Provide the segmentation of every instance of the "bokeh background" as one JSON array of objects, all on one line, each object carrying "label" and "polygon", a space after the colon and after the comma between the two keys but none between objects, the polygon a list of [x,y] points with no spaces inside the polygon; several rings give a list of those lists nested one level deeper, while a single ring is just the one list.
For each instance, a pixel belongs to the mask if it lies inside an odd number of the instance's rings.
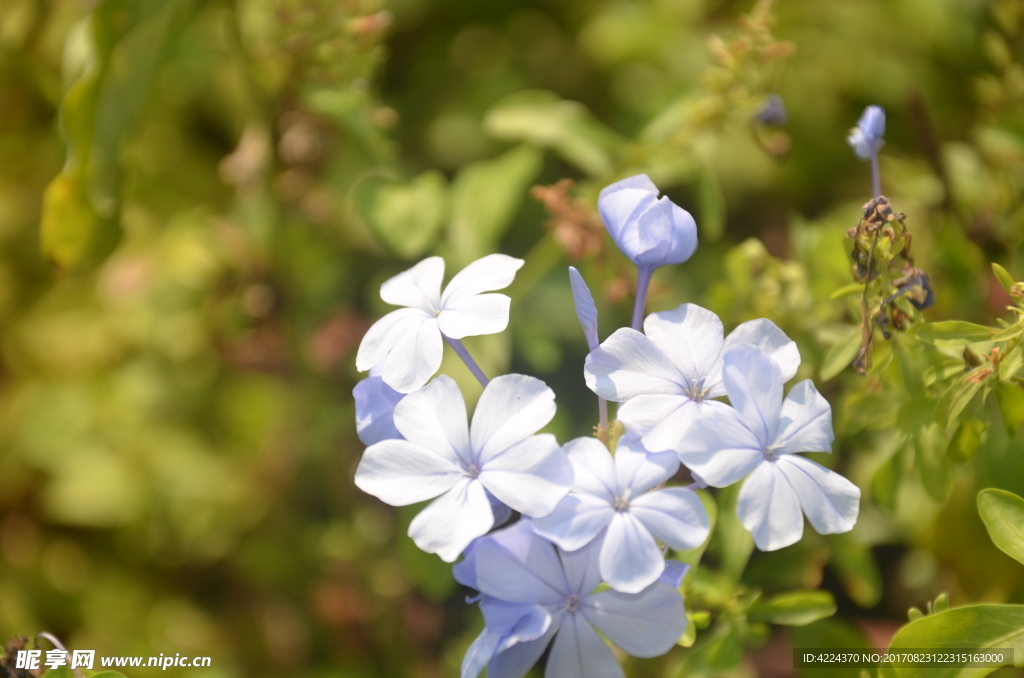
[{"label": "bokeh background", "polygon": [[[863,516],[852,535],[827,539],[809,532],[800,544],[771,554],[756,553],[726,534],[716,536],[704,560],[737,586],[773,591],[824,587],[838,600],[835,617],[788,629],[735,621],[720,611],[710,658],[680,647],[661,660],[627,660],[629,676],[790,675],[789,646],[885,646],[908,612],[947,591],[952,603],[1024,601],[1024,569],[992,546],[976,513],[974,494],[984,486],[1024,492],[1024,436],[1003,425],[997,409],[971,462],[939,472],[907,457],[899,390],[882,368],[864,378],[847,367],[856,306],[832,293],[851,282],[845,234],[869,196],[868,165],[854,157],[844,138],[867,103],[887,109],[888,129],[882,161],[883,192],[907,215],[918,265],[929,271],[938,302],[924,317],[993,323],[1010,301],[987,265],[994,260],[1024,278],[1024,3],[1014,0],[640,0],[4,0],[0,5],[0,639],[48,630],[72,647],[119,655],[210,654],[212,668],[169,670],[167,676],[452,677],[482,622],[439,558],[418,552],[404,532],[417,507],[395,510],[356,490],[351,480],[363,448],[354,429],[354,352],[367,327],[387,309],[377,294],[380,283],[430,253],[445,255],[450,273],[494,250],[527,259],[514,284],[511,329],[467,344],[489,374],[520,371],[545,379],[558,393],[559,414],[550,428],[562,441],[591,432],[597,407],[581,376],[586,346],[573,314],[565,266],[578,265],[599,300],[602,336],[627,323],[636,275],[595,221],[593,202],[601,185],[643,170],[699,220],[701,245],[690,263],[656,274],[649,305],[655,311],[694,301],[719,312],[728,328],[753,317],[770,317],[798,341],[804,361],[800,377],[814,377],[836,411],[837,453],[828,461],[864,488]],[[453,355],[443,365],[474,400],[480,389]],[[771,92],[785,102],[786,120],[757,120]]]}]

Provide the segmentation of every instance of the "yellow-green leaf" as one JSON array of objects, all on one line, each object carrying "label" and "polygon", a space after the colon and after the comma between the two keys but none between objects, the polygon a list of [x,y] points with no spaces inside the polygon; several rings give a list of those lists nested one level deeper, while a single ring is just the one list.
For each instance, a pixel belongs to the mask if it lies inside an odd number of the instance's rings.
[{"label": "yellow-green leaf", "polygon": [[923,342],[942,347],[960,346],[978,342],[990,340],[995,332],[992,328],[964,321],[943,321],[923,325],[918,328],[917,337]]},{"label": "yellow-green leaf", "polygon": [[1024,387],[1010,382],[997,382],[994,387],[994,391],[1006,429],[1010,437],[1014,437],[1019,429],[1024,423]]},{"label": "yellow-green leaf", "polygon": [[822,590],[815,591],[792,591],[757,600],[748,611],[748,618],[783,625],[802,626],[833,615],[836,610],[835,600],[830,592]]},{"label": "yellow-green leaf", "polygon": [[1007,270],[1000,265],[993,262],[991,266],[994,274],[1004,288],[1009,294],[1015,282]]},{"label": "yellow-green leaf", "polygon": [[963,464],[970,460],[978,450],[981,442],[981,437],[989,424],[985,421],[974,419],[965,419],[960,423],[949,444],[946,454],[947,461],[957,464]]},{"label": "yellow-green leaf", "polygon": [[999,489],[986,489],[979,492],[977,499],[979,513],[994,544],[1000,549],[1018,561],[1024,564],[1024,499],[1010,492]]},{"label": "yellow-green leaf", "polygon": [[821,379],[825,381],[830,380],[844,370],[853,361],[861,347],[861,327],[851,327],[845,335],[829,351],[824,360],[821,370]]}]

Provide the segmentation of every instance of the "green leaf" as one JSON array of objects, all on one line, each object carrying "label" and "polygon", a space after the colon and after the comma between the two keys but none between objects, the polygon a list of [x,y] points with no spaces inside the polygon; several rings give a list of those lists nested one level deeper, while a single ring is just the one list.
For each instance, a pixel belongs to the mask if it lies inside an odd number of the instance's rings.
[{"label": "green leaf", "polygon": [[452,184],[451,215],[448,231],[449,239],[457,265],[461,267],[497,249],[498,240],[511,223],[526,193],[528,187],[541,169],[542,154],[538,149],[522,145],[493,159],[470,164],[461,169]]},{"label": "green leaf", "polygon": [[941,347],[952,347],[990,340],[994,333],[994,329],[964,321],[943,321],[921,325],[916,334],[921,341]]},{"label": "green leaf", "polygon": [[722,572],[733,580],[738,581],[745,568],[754,547],[753,538],[737,517],[737,506],[740,482],[719,491],[718,498],[718,515],[715,533],[714,547],[717,552]]},{"label": "green leaf", "polygon": [[829,541],[832,551],[830,565],[838,574],[845,591],[856,604],[864,608],[871,608],[878,604],[882,595],[882,576],[873,552],[869,547],[861,543],[849,533],[830,535]]},{"label": "green leaf", "polygon": [[850,327],[848,332],[829,351],[825,358],[821,369],[820,378],[824,381],[830,380],[841,372],[852,363],[862,345],[861,340],[861,327]]},{"label": "green leaf", "polygon": [[902,448],[877,469],[872,479],[872,495],[876,503],[894,512],[900,481],[903,475],[904,461],[904,453]]},{"label": "green leaf", "polygon": [[717,242],[721,237],[725,229],[726,207],[725,198],[715,173],[708,163],[703,163],[697,176],[698,201],[700,218],[698,222],[701,237],[709,242]]},{"label": "green leaf", "polygon": [[1024,387],[1010,382],[997,382],[994,387],[994,391],[1007,432],[1011,438],[1016,436],[1017,432],[1024,423]]},{"label": "green leaf", "polygon": [[498,139],[528,142],[553,149],[566,160],[592,176],[608,175],[613,171],[616,157],[625,142],[619,135],[599,121],[581,103],[564,100],[553,92],[542,90],[527,90],[514,93],[499,102],[486,113],[483,123],[485,131]]},{"label": "green leaf", "polygon": [[695,642],[697,634],[697,628],[689,612],[687,615],[687,627],[683,634],[677,642],[677,644],[683,647],[691,647]]},{"label": "green leaf", "polygon": [[356,208],[377,235],[392,251],[407,259],[417,258],[431,247],[443,222],[447,205],[447,187],[443,175],[435,171],[427,171],[405,184],[396,183],[380,177],[369,177],[360,182],[354,190],[353,201]]},{"label": "green leaf", "polygon": [[79,76],[68,89],[60,105],[60,126],[67,144],[67,160],[61,172],[45,190],[39,242],[44,256],[63,268],[86,268],[107,256],[119,238],[117,221],[120,191],[120,156],[124,142],[135,127],[149,103],[153,84],[171,46],[194,12],[199,0],[156,0],[146,3],[106,0],[96,4],[89,17],[80,64],[70,64],[78,68]]},{"label": "green leaf", "polygon": [[1010,352],[1005,355],[1000,363],[998,374],[1000,380],[1008,381],[1017,374],[1024,365],[1024,343],[1018,343]]},{"label": "green leaf", "polygon": [[965,419],[960,424],[950,442],[946,452],[946,457],[949,462],[956,464],[963,464],[972,459],[981,444],[981,437],[988,425],[985,421],[974,419]]},{"label": "green leaf", "polygon": [[[1010,605],[982,604],[950,609],[944,612],[923,617],[904,626],[894,637],[889,648],[893,652],[912,648],[962,650],[978,651],[993,648],[1012,648],[1014,652],[1014,666],[1024,666],[1024,605]],[[880,675],[891,678],[975,678],[989,674],[996,669],[983,667],[966,667],[955,665],[940,668],[896,667],[884,664]]]},{"label": "green leaf", "polygon": [[994,274],[1000,283],[1007,292],[1010,293],[1015,282],[1007,270],[1000,265],[993,262],[991,266]]},{"label": "green leaf", "polygon": [[979,492],[977,499],[979,513],[994,544],[1000,549],[1018,561],[1024,564],[1024,499],[1010,492],[999,489],[986,489]]},{"label": "green leaf", "polygon": [[782,625],[802,626],[833,615],[836,610],[835,600],[830,592],[822,590],[815,591],[792,591],[757,600],[748,611],[748,618]]},{"label": "green leaf", "polygon": [[864,287],[864,283],[855,283],[844,286],[838,289],[830,295],[830,300],[835,300],[851,296],[858,296],[863,294]]},{"label": "green leaf", "polygon": [[963,379],[957,379],[949,386],[939,399],[935,409],[936,420],[943,429],[948,430],[953,428],[961,414],[970,402],[979,393],[986,378],[974,379],[970,378],[979,370],[984,368],[979,368]]},{"label": "green leaf", "polygon": [[955,475],[955,468],[950,464],[946,463],[946,453],[949,442],[943,430],[933,424],[921,432],[914,442],[915,446],[915,467],[925,489],[931,498],[937,502],[944,502],[951,492]]}]

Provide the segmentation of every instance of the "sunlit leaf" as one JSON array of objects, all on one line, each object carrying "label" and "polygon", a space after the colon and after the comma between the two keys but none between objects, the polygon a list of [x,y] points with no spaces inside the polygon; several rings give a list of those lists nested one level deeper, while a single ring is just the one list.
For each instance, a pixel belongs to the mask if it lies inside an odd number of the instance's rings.
[{"label": "sunlit leaf", "polygon": [[360,214],[387,246],[402,257],[411,259],[421,256],[433,243],[443,222],[447,205],[447,189],[443,175],[435,171],[427,171],[405,184],[388,181],[379,177],[369,177],[358,184],[353,195],[353,201]]},{"label": "sunlit leaf", "polygon": [[977,500],[979,513],[994,544],[1002,551],[1024,564],[1024,499],[1010,492],[999,489],[986,489],[979,492]]},{"label": "sunlit leaf", "polygon": [[985,421],[974,419],[964,419],[958,427],[949,444],[946,454],[947,459],[951,462],[957,464],[963,464],[972,459],[981,444],[981,437],[989,424]]},{"label": "sunlit leaf", "polygon": [[1010,293],[1015,282],[1007,270],[1000,265],[993,262],[991,266],[994,274],[1000,283],[1007,292]]},{"label": "sunlit leaf", "polygon": [[861,327],[851,327],[845,335],[827,353],[821,369],[821,380],[826,381],[832,379],[852,363],[861,347]]},{"label": "sunlit leaf", "polygon": [[833,615],[836,610],[835,600],[830,592],[822,590],[815,591],[796,591],[781,593],[770,597],[757,600],[747,613],[750,618],[782,625],[802,626]]},{"label": "sunlit leaf", "polygon": [[997,382],[994,387],[994,391],[1006,429],[1010,437],[1014,437],[1024,422],[1024,387],[1008,382]]},{"label": "sunlit leaf", "polygon": [[879,603],[883,590],[881,572],[871,548],[862,543],[849,533],[830,535],[829,542],[833,552],[829,564],[838,574],[844,589],[853,601],[863,608],[871,608]]},{"label": "sunlit leaf", "polygon": [[718,498],[718,515],[713,544],[719,558],[722,572],[735,580],[739,579],[749,559],[754,547],[753,538],[740,521],[736,513],[739,493],[740,482],[719,491]]},{"label": "sunlit leaf", "polygon": [[1008,381],[1018,373],[1024,365],[1024,343],[1019,343],[1009,352],[1004,356],[999,366],[999,378],[1004,381]]},{"label": "sunlit leaf", "polygon": [[497,241],[508,227],[525,196],[528,187],[540,170],[542,156],[538,149],[522,145],[496,158],[467,165],[457,175],[452,185],[450,218],[448,230],[449,244],[460,267],[497,249]]},{"label": "sunlit leaf", "polygon": [[932,499],[938,502],[945,501],[952,489],[955,471],[955,467],[946,462],[946,453],[949,442],[944,432],[937,426],[933,424],[922,431],[915,441],[915,467],[919,477],[927,492]]},{"label": "sunlit leaf", "polygon": [[854,283],[842,287],[833,292],[830,297],[830,300],[835,300],[852,296],[858,296],[862,294],[864,289],[864,283]]},{"label": "sunlit leaf", "polygon": [[[939,399],[935,409],[936,420],[943,429],[949,430],[955,425],[959,417],[970,402],[981,390],[985,380],[980,374],[981,367],[963,379],[957,379],[949,386]],[[981,378],[973,378],[976,374]]]},{"label": "sunlit leaf", "polygon": [[994,333],[993,329],[978,324],[962,321],[943,321],[923,325],[918,328],[917,335],[920,341],[942,347],[949,347],[960,346],[978,342],[990,340]]},{"label": "sunlit leaf", "polygon": [[[923,617],[903,627],[894,637],[888,649],[893,652],[912,648],[944,650],[964,650],[974,652],[991,648],[1013,648],[1015,666],[1024,666],[1024,606],[984,604],[950,609],[944,612]],[[947,667],[902,667],[882,666],[882,675],[891,678],[973,678],[987,675],[996,669],[983,667],[966,667],[954,664]]]},{"label": "sunlit leaf", "polygon": [[484,128],[491,135],[501,140],[526,141],[553,149],[569,162],[591,175],[604,175],[612,172],[614,159],[623,143],[619,135],[593,117],[582,104],[564,100],[552,92],[541,90],[527,90],[518,92],[505,98],[488,111],[484,119]]}]

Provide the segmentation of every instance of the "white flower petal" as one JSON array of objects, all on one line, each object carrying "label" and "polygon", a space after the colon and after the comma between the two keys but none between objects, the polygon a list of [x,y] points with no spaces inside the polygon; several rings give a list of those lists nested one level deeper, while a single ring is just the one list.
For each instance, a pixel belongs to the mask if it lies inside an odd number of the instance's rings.
[{"label": "white flower petal", "polygon": [[610,522],[615,512],[613,506],[608,501],[587,494],[570,494],[561,500],[553,512],[546,516],[532,521],[536,533],[567,551],[574,551],[591,542]]},{"label": "white flower petal", "polygon": [[694,304],[683,304],[674,309],[648,315],[644,322],[644,332],[672,362],[686,380],[687,385],[692,388],[702,383],[707,388],[706,381],[720,359],[724,343],[724,332],[722,322],[715,313]]},{"label": "white flower petal", "polygon": [[665,265],[674,265],[684,262],[690,258],[697,248],[697,228],[693,217],[685,210],[676,205],[664,196],[639,215],[637,222],[637,251],[634,261],[640,266],[649,266],[653,268]]},{"label": "white flower petal", "polygon": [[381,298],[390,304],[420,309],[431,314],[440,307],[440,293],[445,267],[443,258],[434,256],[425,259],[406,271],[395,276],[383,283],[380,290]]},{"label": "white flower petal", "polygon": [[409,393],[423,386],[440,367],[443,354],[443,344],[436,320],[424,318],[418,326],[410,326],[398,340],[388,354],[382,375],[383,380],[398,392]]},{"label": "white flower petal", "polygon": [[560,551],[558,553],[564,570],[569,592],[583,597],[593,592],[602,581],[599,564],[600,541],[598,540],[572,552]]},{"label": "white flower petal", "polygon": [[511,526],[497,531],[482,539],[474,545],[473,558],[476,564],[475,573],[478,590],[482,593],[508,602],[547,605],[561,605],[568,594],[569,588],[561,562],[553,545],[534,533],[530,521],[521,521]]},{"label": "white flower petal", "polygon": [[600,552],[600,576],[614,589],[628,593],[637,593],[656,581],[664,569],[664,557],[653,536],[634,516],[627,512],[617,512],[606,529]]},{"label": "white flower petal", "polygon": [[859,513],[860,489],[846,478],[808,459],[794,455],[786,455],[778,459],[777,465],[788,479],[798,498],[801,506],[815,530],[821,534],[830,534],[846,532],[854,527]]},{"label": "white flower petal", "polygon": [[615,456],[617,495],[622,497],[628,489],[631,496],[635,496],[671,478],[679,469],[679,460],[676,454],[671,452],[648,453],[635,435],[627,434],[617,444]]},{"label": "white flower petal", "polygon": [[711,408],[699,419],[695,421],[678,452],[682,463],[709,485],[716,487],[725,487],[740,480],[753,470],[764,458],[764,448],[753,432],[748,429],[734,408]]},{"label": "white flower petal", "polygon": [[552,614],[553,621],[545,634],[536,640],[518,643],[494,657],[488,665],[487,670],[487,678],[522,678],[537,662],[550,643],[552,638],[560,627],[563,613]]},{"label": "white flower petal", "polygon": [[484,461],[479,474],[479,481],[500,501],[526,516],[537,517],[548,515],[568,493],[572,486],[573,474],[571,464],[553,436],[548,433],[531,437]]},{"label": "white flower petal", "polygon": [[572,465],[574,474],[573,493],[588,494],[611,503],[615,500],[617,484],[614,460],[607,448],[599,441],[591,437],[581,437],[570,441],[563,448]]},{"label": "white flower petal", "polygon": [[622,668],[608,646],[594,630],[588,621],[580,614],[567,614],[554,641],[545,672],[545,678],[626,678]]},{"label": "white flower petal", "polygon": [[741,522],[752,535],[758,548],[763,551],[777,550],[799,541],[803,533],[803,518],[797,493],[776,463],[766,461],[756,468],[741,488],[737,509],[737,514]]},{"label": "white flower petal", "polygon": [[640,395],[650,394],[679,395],[688,387],[686,381],[666,355],[645,335],[629,328],[620,328],[586,357],[584,372],[588,387],[606,400],[621,402]]},{"label": "white flower petal", "polygon": [[476,538],[487,533],[493,525],[493,514],[484,489],[479,482],[464,477],[456,486],[423,509],[411,522],[408,533],[419,548],[428,553],[435,553],[448,563],[454,562],[468,545]]},{"label": "white flower petal", "polygon": [[379,376],[372,376],[359,381],[353,389],[353,398],[355,402],[357,435],[362,442],[368,446],[384,440],[402,437],[394,424],[394,407],[404,396],[386,385]]},{"label": "white flower petal", "polygon": [[701,545],[710,533],[710,521],[700,500],[692,491],[677,487],[648,492],[630,501],[629,512],[637,519],[658,539],[674,550],[685,551]]},{"label": "white flower petal", "polygon": [[[779,365],[782,376],[783,382],[787,382],[794,377],[802,361],[796,343],[792,340],[770,320],[762,318],[742,323],[733,330],[725,339],[724,351],[736,345],[746,344],[755,346],[759,348]],[[724,393],[716,393],[711,397],[716,397]]]},{"label": "white flower petal", "polygon": [[757,435],[759,441],[766,447],[774,440],[783,400],[783,382],[778,364],[756,347],[748,345],[737,345],[724,353],[723,381],[731,403],[743,419],[749,429]]},{"label": "white flower petal", "polygon": [[634,595],[608,590],[595,594],[584,601],[581,611],[584,616],[614,644],[630,655],[643,658],[648,658],[662,655],[674,647],[687,627],[682,597],[676,588],[659,582]]},{"label": "white flower petal", "polygon": [[453,277],[446,287],[441,298],[441,307],[446,308],[452,303],[482,293],[502,289],[511,284],[518,269],[522,267],[525,261],[502,254],[491,254],[471,263]]},{"label": "white flower petal", "polygon": [[674,450],[689,428],[698,413],[697,405],[686,395],[639,395],[621,404],[617,410],[616,417],[629,432],[641,436],[644,447],[653,452]]},{"label": "white flower petal", "polygon": [[510,374],[497,377],[490,382],[479,399],[473,418],[470,431],[472,447],[482,465],[488,459],[530,436],[551,421],[556,411],[554,392],[541,380],[526,375]]},{"label": "white flower petal", "polygon": [[425,387],[404,397],[395,408],[394,419],[396,427],[406,440],[417,444],[465,466],[472,461],[465,402],[457,384],[448,375],[442,375]]},{"label": "white flower petal", "polygon": [[361,340],[356,359],[357,370],[362,372],[376,368],[382,372],[382,361],[405,334],[429,318],[421,309],[403,308],[389,313],[374,323]]},{"label": "white flower petal", "polygon": [[454,487],[462,477],[462,471],[453,459],[444,456],[433,450],[402,440],[385,440],[369,447],[364,453],[356,470],[355,483],[357,487],[393,506],[404,506],[436,497]]},{"label": "white flower petal", "polygon": [[475,336],[499,333],[506,329],[509,319],[510,298],[505,295],[496,293],[471,296],[450,301],[437,318],[438,326],[443,334],[454,339],[461,339],[468,336]]},{"label": "white flower petal", "polygon": [[780,415],[780,421],[774,445],[782,453],[807,452],[831,452],[831,446],[834,440],[831,408],[828,402],[817,390],[811,380],[803,380],[793,387],[783,403]]}]

